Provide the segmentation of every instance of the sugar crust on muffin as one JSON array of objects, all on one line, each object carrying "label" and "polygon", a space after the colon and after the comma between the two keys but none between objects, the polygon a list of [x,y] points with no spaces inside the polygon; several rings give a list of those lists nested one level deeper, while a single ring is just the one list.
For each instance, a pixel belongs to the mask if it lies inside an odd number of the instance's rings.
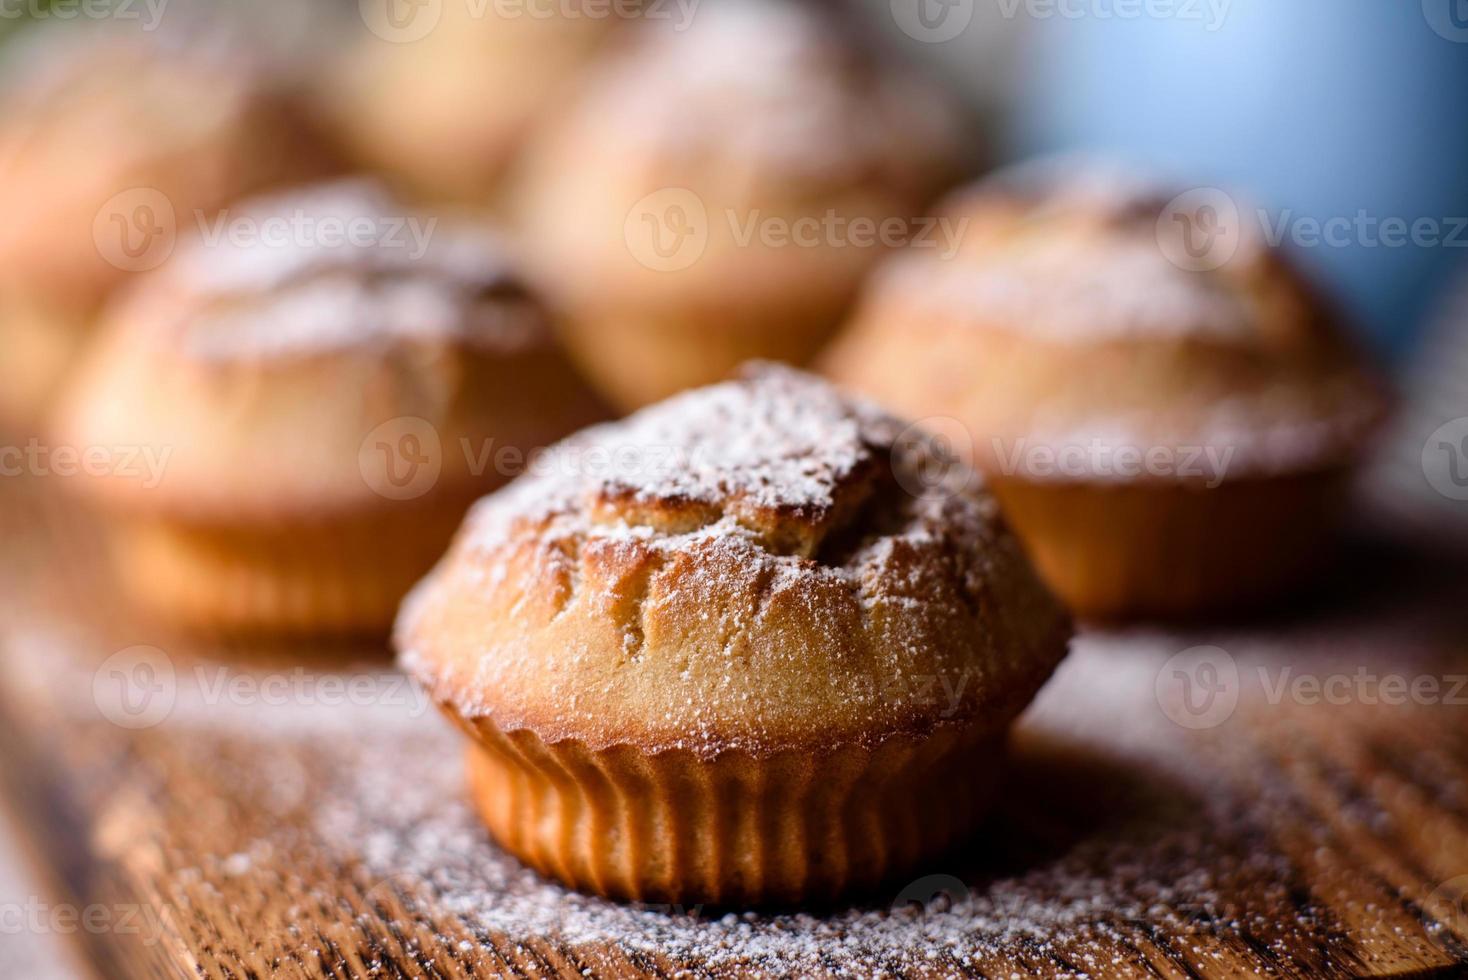
[{"label": "sugar crust on muffin", "polygon": [[[260,198],[242,205],[231,217],[275,238],[207,241],[201,236],[181,246],[168,264],[122,299],[72,387],[58,426],[59,437],[86,445],[152,445],[172,447],[166,480],[148,489],[126,480],[113,480],[113,503],[194,519],[227,523],[383,504],[359,471],[358,446],[376,426],[396,418],[419,417],[441,429],[445,484],[474,484],[456,439],[497,436],[528,451],[599,415],[594,402],[556,347],[545,309],[516,279],[498,237],[477,227],[423,220],[421,242],[395,229],[408,215],[371,181],[342,181]],[[356,234],[319,234],[321,221]],[[296,232],[287,223],[305,220],[318,225]]]},{"label": "sugar crust on muffin", "polygon": [[[849,328],[825,355],[827,373],[905,414],[955,416],[973,429],[975,456],[988,468],[998,468],[1006,445],[1045,446],[1054,449],[1228,447],[1233,476],[1258,476],[1336,466],[1351,459],[1383,416],[1385,394],[1314,291],[1246,219],[1241,222],[1236,252],[1216,269],[1192,269],[1173,264],[1164,248],[1169,195],[1152,182],[1068,161],[1079,173],[1058,163],[1018,168],[954,194],[939,210],[962,229],[960,250],[950,258],[911,248],[877,272]],[[1114,475],[1099,469],[1070,478],[1109,481]]]},{"label": "sugar crust on muffin", "polygon": [[476,507],[449,555],[405,604],[397,632],[401,662],[469,727],[482,720],[505,732],[528,728],[546,742],[574,739],[593,751],[628,743],[644,751],[685,750],[703,758],[734,749],[759,756],[790,749],[875,744],[897,735],[920,735],[951,723],[1003,730],[1063,655],[1069,622],[1033,574],[985,493],[975,485],[952,493],[908,493],[901,482],[919,479],[914,462],[892,452],[903,424],[803,374],[765,366],[745,378],[680,396],[619,423],[591,429],[551,449],[530,475]]}]

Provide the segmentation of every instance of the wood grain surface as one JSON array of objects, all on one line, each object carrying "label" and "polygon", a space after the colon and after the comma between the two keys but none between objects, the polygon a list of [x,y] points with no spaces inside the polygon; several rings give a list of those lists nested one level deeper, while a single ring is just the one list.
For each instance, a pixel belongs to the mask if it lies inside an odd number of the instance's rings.
[{"label": "wood grain surface", "polygon": [[0,764],[6,805],[51,870],[52,906],[94,912],[93,927],[68,930],[100,975],[125,977],[854,976],[1382,976],[1468,973],[1468,686],[1468,579],[1463,569],[1380,553],[1358,554],[1314,601],[1270,622],[1178,633],[1149,630],[1087,634],[1019,728],[998,809],[971,845],[919,878],[845,908],[748,914],[716,909],[629,909],[567,893],[519,868],[480,831],[462,800],[460,743],[376,646],[271,648],[174,636],[133,618],[114,598],[99,528],[43,479],[0,479]]}]

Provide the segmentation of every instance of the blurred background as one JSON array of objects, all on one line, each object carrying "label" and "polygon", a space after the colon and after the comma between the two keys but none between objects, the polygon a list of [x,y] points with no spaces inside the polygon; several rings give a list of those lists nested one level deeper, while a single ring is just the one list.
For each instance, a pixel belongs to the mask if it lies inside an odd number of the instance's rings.
[{"label": "blurred background", "polygon": [[[1363,335],[1391,364],[1400,365],[1418,348],[1451,283],[1468,269],[1468,231],[1455,222],[1468,210],[1468,6],[1461,0],[1304,0],[1283,4],[1260,0],[826,0],[825,6],[865,22],[912,62],[947,81],[975,112],[986,166],[995,166],[1041,153],[1082,149],[1122,155],[1189,186],[1213,184],[1239,189],[1288,229],[1301,261],[1342,303]],[[216,0],[8,0],[0,9],[0,61],[13,62],[29,26],[109,20],[146,32],[205,10],[233,32],[279,46],[312,70],[370,28],[385,0]],[[491,14],[437,25],[434,34],[475,32],[505,0],[468,0]],[[668,0],[653,3],[673,19],[739,0]],[[439,18],[443,0],[394,0],[414,16]],[[1349,219],[1352,230],[1314,242],[1313,223]],[[1370,231],[1387,220],[1406,223],[1404,240]],[[426,91],[433,88],[426,63],[416,72]],[[533,46],[514,55],[528,65],[537,61]],[[435,108],[425,100],[416,111],[431,116]]]}]

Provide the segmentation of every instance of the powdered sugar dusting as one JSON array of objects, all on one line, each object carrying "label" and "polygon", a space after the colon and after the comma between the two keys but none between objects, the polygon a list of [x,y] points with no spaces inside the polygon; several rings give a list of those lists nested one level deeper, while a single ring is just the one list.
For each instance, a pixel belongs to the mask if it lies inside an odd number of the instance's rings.
[{"label": "powdered sugar dusting", "polygon": [[1001,729],[1033,694],[1062,655],[1069,623],[1036,580],[972,472],[955,462],[953,485],[927,495],[916,477],[923,463],[900,446],[901,423],[809,374],[763,365],[739,380],[688,394],[560,444],[515,484],[478,504],[452,552],[404,603],[396,627],[400,663],[464,718],[489,719],[504,731],[528,728],[547,741],[572,738],[598,749],[632,739],[644,751],[685,750],[705,757],[733,749],[764,756],[805,740],[842,738],[867,744],[965,721]]},{"label": "powdered sugar dusting", "polygon": [[1062,155],[1017,165],[956,194],[945,209],[953,221],[965,221],[960,259],[940,262],[917,254],[895,263],[886,274],[889,283],[911,294],[915,304],[977,311],[989,320],[1042,337],[1059,340],[1173,336],[1239,340],[1252,336],[1257,309],[1235,270],[1252,268],[1264,258],[1263,242],[1250,223],[1241,223],[1236,252],[1222,271],[1195,271],[1173,264],[1159,242],[1158,220],[1164,216],[1171,196],[1163,184],[1115,161]]},{"label": "powdered sugar dusting", "polygon": [[[871,60],[839,19],[798,4],[753,0],[708,5],[684,28],[656,20],[624,57],[612,60],[588,87],[593,93],[582,109],[587,120],[604,120],[628,143],[662,147],[670,157],[695,161],[701,175],[713,167],[737,187],[739,178],[754,180],[775,175],[793,182],[863,179],[876,167],[904,168],[948,142],[955,126],[951,107],[942,96],[892,66]],[[670,98],[669,79],[677,80]]]},{"label": "powdered sugar dusting", "polygon": [[1234,339],[1250,336],[1253,311],[1248,301],[1220,280],[1206,278],[1173,266],[1161,254],[1150,230],[1124,234],[1104,244],[1094,238],[1060,239],[1013,252],[988,256],[982,264],[971,267],[958,263],[899,264],[890,275],[912,277],[918,305],[981,311],[986,318],[1051,339],[1148,337],[1163,336]]},{"label": "powdered sugar dusting", "polygon": [[256,199],[229,211],[206,226],[175,257],[169,273],[198,298],[184,325],[185,347],[196,356],[280,355],[396,337],[451,337],[501,348],[518,348],[545,338],[544,318],[526,299],[512,273],[502,242],[488,229],[413,213],[369,180],[346,180]]},{"label": "powdered sugar dusting", "polygon": [[[695,968],[765,975],[894,975],[980,964],[1024,949],[1043,960],[1061,939],[1134,939],[1138,921],[1177,935],[1203,926],[1266,934],[1284,927],[1257,909],[1239,914],[1236,900],[1243,893],[1280,896],[1292,875],[1287,859],[1262,844],[1253,823],[1243,815],[1226,767],[1200,767],[1198,752],[1220,763],[1219,745],[1186,740],[1152,701],[1152,683],[1169,641],[1158,637],[1086,643],[1061,671],[1022,729],[1016,779],[987,833],[997,844],[951,861],[903,891],[851,909],[822,913],[770,914],[628,906],[578,894],[540,878],[492,845],[466,803],[457,765],[423,767],[413,760],[456,756],[457,739],[435,736],[397,748],[402,758],[343,765],[344,784],[317,818],[322,839],[358,848],[373,881],[406,882],[478,935],[535,936],[577,948],[613,944],[627,952],[663,956]],[[1063,781],[1076,781],[1076,794],[1099,793],[1082,806],[1093,821],[1086,839],[1059,847],[1035,826],[1035,809],[1052,805]],[[1105,970],[1107,964],[1067,951],[1082,958],[1080,972]],[[904,905],[908,897],[920,902],[944,889],[950,893],[925,907]],[[1094,756],[1075,747],[1100,743]]]},{"label": "powdered sugar dusting", "polygon": [[[875,460],[880,447],[890,444],[897,425],[874,409],[842,396],[832,387],[807,375],[769,365],[748,371],[746,379],[688,393],[637,414],[624,423],[603,427],[563,445],[569,461],[611,451],[613,470],[600,482],[602,494],[614,497],[629,493],[639,499],[719,502],[737,496],[771,509],[805,513],[832,508],[836,489]],[[618,460],[634,463],[634,468],[618,468]]]}]

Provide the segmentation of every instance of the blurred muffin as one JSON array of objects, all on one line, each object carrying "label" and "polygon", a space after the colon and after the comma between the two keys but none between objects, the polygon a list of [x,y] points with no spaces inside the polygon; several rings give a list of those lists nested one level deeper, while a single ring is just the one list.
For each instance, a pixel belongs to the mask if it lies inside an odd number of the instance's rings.
[{"label": "blurred muffin", "polygon": [[591,377],[623,406],[636,407],[687,387],[718,380],[746,358],[765,357],[801,362],[813,354],[843,313],[864,273],[888,244],[905,239],[909,223],[957,167],[955,115],[942,95],[858,45],[848,24],[811,6],[753,1],[702,7],[685,31],[665,21],[647,21],[625,48],[596,67],[576,104],[530,149],[517,190],[517,216],[542,281],[567,308],[568,344]]},{"label": "blurred muffin", "polygon": [[275,82],[267,66],[205,32],[160,30],[154,33],[113,25],[52,23],[29,29],[7,45],[7,81],[0,92],[0,296],[0,420],[28,426],[41,411],[103,298],[130,273],[158,265],[171,249],[177,229],[211,214],[241,193],[323,172],[327,161],[293,95]]},{"label": "blurred muffin", "polygon": [[585,431],[550,451],[546,468],[478,504],[449,554],[405,603],[396,628],[400,659],[470,737],[471,792],[497,841],[538,870],[579,888],[623,899],[717,905],[819,901],[875,885],[933,856],[974,828],[1001,766],[1005,731],[1064,656],[1069,620],[1035,576],[972,472],[960,467],[936,493],[907,493],[928,484],[901,446],[903,424],[803,373],[769,366],[723,384],[682,395],[618,423]]},{"label": "blurred muffin", "polygon": [[330,93],[331,113],[344,143],[363,165],[385,174],[424,199],[493,206],[504,172],[532,130],[566,101],[570,88],[609,35],[625,21],[598,2],[528,0],[512,5],[461,0],[445,0],[439,5],[421,5],[393,22],[369,17],[368,28],[340,64]]},{"label": "blurred muffin", "polygon": [[1098,174],[1073,177],[1045,168],[1020,171],[955,195],[944,213],[966,226],[961,248],[951,260],[914,248],[880,271],[852,324],[824,359],[830,377],[949,433],[957,447],[975,457],[1041,572],[1075,610],[1087,616],[1176,615],[1227,609],[1273,596],[1319,567],[1338,519],[1349,472],[1384,412],[1383,391],[1296,273],[1247,226],[1221,191],[1175,198]]},{"label": "blurred muffin", "polygon": [[[251,202],[237,209],[235,230],[213,244],[197,238],[108,312],[102,333],[63,399],[56,440],[120,462],[91,472],[84,488],[114,519],[122,583],[151,610],[185,625],[261,631],[357,631],[386,627],[400,597],[442,551],[469,502],[524,464],[524,454],[597,417],[596,406],[554,343],[544,311],[507,269],[495,241],[477,229],[403,219],[406,213],[370,186],[349,181]],[[155,461],[162,471],[145,475],[119,465],[126,459]]]}]

